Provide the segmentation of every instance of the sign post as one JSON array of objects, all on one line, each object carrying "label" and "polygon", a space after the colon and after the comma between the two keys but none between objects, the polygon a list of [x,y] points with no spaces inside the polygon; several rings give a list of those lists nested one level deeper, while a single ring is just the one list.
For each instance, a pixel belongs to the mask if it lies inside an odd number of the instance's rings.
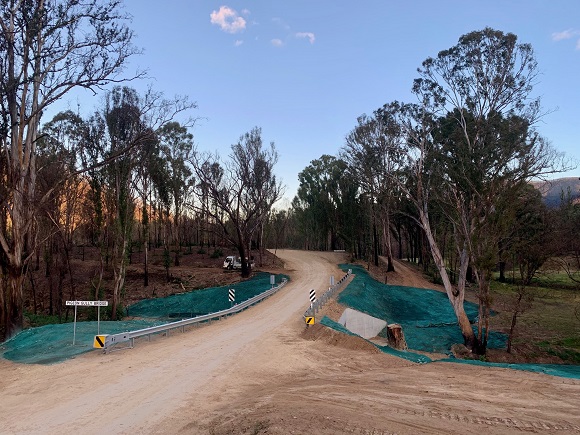
[{"label": "sign post", "polygon": [[79,306],[98,306],[98,335],[100,332],[100,306],[108,306],[108,301],[78,301],[65,301],[66,306],[74,306],[75,308],[74,320],[73,333],[73,346],[75,345],[76,337],[77,308]]},{"label": "sign post", "polygon": [[235,289],[229,289],[228,298],[231,304],[231,306],[233,306],[235,301]]}]

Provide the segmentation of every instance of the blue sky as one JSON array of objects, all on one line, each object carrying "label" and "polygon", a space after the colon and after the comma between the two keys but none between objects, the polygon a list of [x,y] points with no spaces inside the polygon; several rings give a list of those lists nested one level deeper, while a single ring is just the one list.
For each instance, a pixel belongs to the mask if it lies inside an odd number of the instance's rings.
[{"label": "blue sky", "polygon": [[[192,131],[199,150],[216,150],[225,158],[232,144],[255,126],[261,126],[264,142],[274,141],[280,156],[277,173],[287,187],[285,196],[291,201],[298,187],[297,175],[313,160],[324,154],[336,155],[360,114],[369,113],[392,100],[415,101],[410,89],[418,67],[424,59],[456,44],[461,35],[487,26],[518,35],[519,41],[532,44],[542,73],[533,93],[542,97],[544,110],[551,112],[541,120],[537,128],[559,150],[580,161],[580,2],[576,0],[489,0],[485,1],[297,0],[233,1],[185,0],[125,0],[125,10],[133,16],[132,27],[136,34],[135,44],[143,49],[143,54],[131,59],[127,73],[139,68],[148,70],[150,79],[130,84],[138,89],[145,89],[148,84],[169,96],[187,94],[199,107],[191,114],[202,118]],[[76,108],[77,101],[89,113],[98,103],[98,98],[82,94],[62,101]],[[580,169],[561,176],[579,176]]]}]

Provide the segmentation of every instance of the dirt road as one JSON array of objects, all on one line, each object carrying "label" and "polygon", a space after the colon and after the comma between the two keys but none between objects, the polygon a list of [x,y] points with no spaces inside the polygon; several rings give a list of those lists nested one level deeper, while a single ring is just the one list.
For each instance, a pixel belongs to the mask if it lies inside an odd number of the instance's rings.
[{"label": "dirt road", "polygon": [[278,251],[292,280],[283,290],[260,304],[235,316],[201,327],[148,341],[138,341],[134,349],[104,354],[96,351],[73,360],[52,366],[19,365],[0,360],[0,433],[189,433],[215,434],[236,433],[300,434],[373,433],[517,433],[521,431],[555,433],[580,433],[580,381],[530,373],[446,363],[419,365],[386,355],[342,347],[339,339],[306,340],[300,337],[305,328],[301,315],[308,304],[307,293],[311,287],[321,291],[327,287],[330,275],[342,276],[335,264],[341,261],[340,254],[287,251]]}]

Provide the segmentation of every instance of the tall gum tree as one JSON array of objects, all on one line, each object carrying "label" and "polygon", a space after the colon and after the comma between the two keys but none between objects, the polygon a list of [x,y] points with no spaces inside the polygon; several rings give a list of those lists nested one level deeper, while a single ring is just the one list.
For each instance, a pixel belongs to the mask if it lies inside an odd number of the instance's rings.
[{"label": "tall gum tree", "polygon": [[203,209],[221,228],[225,237],[238,251],[242,264],[241,277],[249,277],[251,272],[250,246],[253,236],[267,218],[275,202],[281,198],[283,188],[273,171],[278,159],[278,154],[272,141],[269,147],[264,147],[260,128],[256,127],[249,132],[244,134],[237,143],[232,145],[230,159],[223,165],[218,156],[206,153],[196,152],[190,161],[198,183],[196,187],[198,196],[206,195],[216,204],[215,208]]},{"label": "tall gum tree", "polygon": [[161,127],[158,131],[162,154],[166,163],[166,181],[173,205],[172,209],[173,217],[172,221],[173,225],[172,238],[175,245],[175,256],[174,265],[179,267],[179,260],[181,248],[180,229],[184,205],[188,198],[192,190],[195,183],[191,169],[187,163],[190,159],[193,148],[193,135],[189,133],[186,127],[182,126],[177,122],[170,122]]},{"label": "tall gum tree", "polygon": [[[438,125],[431,132],[431,155],[426,156],[431,162],[431,176],[437,180],[438,189],[432,191],[444,205],[443,210],[453,225],[460,263],[457,293],[463,295],[468,264],[473,267],[478,285],[479,311],[477,337],[461,327],[466,343],[477,353],[485,353],[489,331],[488,324],[490,305],[489,288],[492,270],[496,262],[497,244],[505,230],[501,217],[502,207],[509,207],[510,201],[532,177],[538,177],[564,169],[561,156],[535,131],[534,126],[542,114],[539,98],[533,98],[532,91],[539,74],[532,47],[528,44],[518,43],[516,35],[487,28],[462,35],[456,45],[423,62],[413,88],[421,104]],[[438,269],[443,274],[445,264],[439,264]]]},{"label": "tall gum tree", "polygon": [[[436,120],[425,104],[404,104],[397,102],[392,102],[381,109],[382,116],[392,118],[400,127],[400,147],[406,150],[407,154],[406,164],[390,175],[408,201],[412,204],[413,213],[408,215],[422,229],[429,244],[430,251],[435,265],[439,273],[447,295],[456,316],[466,346],[474,349],[476,342],[476,337],[464,307],[465,293],[465,283],[460,281],[457,287],[453,285],[449,276],[441,249],[438,243],[434,225],[432,221],[431,211],[434,193],[440,186],[436,184],[432,157],[435,149],[432,137],[436,124]],[[460,251],[463,259],[466,259],[467,251],[461,247]],[[461,264],[468,264],[465,260]]]},{"label": "tall gum tree", "polygon": [[[398,124],[394,121],[393,117],[378,110],[371,116],[362,115],[358,119],[358,125],[345,137],[345,145],[342,152],[343,157],[349,164],[349,169],[354,177],[358,178],[362,192],[369,197],[373,219],[381,221],[384,252],[387,258],[387,271],[394,271],[391,235],[391,221],[393,210],[393,205],[396,194],[396,185],[392,180],[392,174],[399,172],[406,152],[400,141],[400,133]],[[378,266],[378,254],[374,264]],[[375,247],[379,241],[375,240]],[[376,248],[374,253],[379,254]],[[375,221],[372,226],[376,226]]]},{"label": "tall gum tree", "polygon": [[131,43],[132,33],[126,25],[128,18],[121,9],[119,0],[91,0],[80,2],[76,0],[7,0],[0,3],[0,144],[3,163],[0,176],[5,184],[0,201],[0,245],[7,277],[3,281],[1,315],[4,335],[7,339],[20,331],[23,325],[23,279],[35,246],[34,222],[36,206],[43,200],[37,198],[36,185],[36,145],[42,113],[52,104],[74,88],[94,89],[120,79],[119,75],[128,57],[137,52]]}]

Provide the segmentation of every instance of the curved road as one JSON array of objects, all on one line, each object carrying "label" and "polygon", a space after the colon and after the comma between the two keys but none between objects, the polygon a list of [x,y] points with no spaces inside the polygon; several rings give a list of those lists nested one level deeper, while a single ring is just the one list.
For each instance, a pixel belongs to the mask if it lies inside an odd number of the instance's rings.
[{"label": "curved road", "polygon": [[105,355],[97,351],[73,360],[53,366],[16,365],[2,360],[0,364],[3,376],[1,381],[0,432],[61,433],[104,433],[145,431],[168,416],[190,398],[197,400],[214,395],[219,382],[228,383],[227,375],[238,365],[255,366],[264,356],[251,357],[265,351],[262,344],[270,334],[294,335],[303,324],[301,315],[308,306],[308,290],[313,287],[319,291],[327,287],[331,273],[338,276],[342,273],[336,266],[336,259],[329,261],[333,254],[289,253],[285,259],[291,281],[278,293],[259,304],[241,313],[210,325],[192,329],[183,334],[175,332],[168,338],[155,336],[150,343],[145,340],[138,340],[134,349],[114,352]]},{"label": "curved road", "polygon": [[327,333],[315,341],[300,338],[305,328],[301,315],[308,305],[308,289],[322,291],[328,287],[329,275],[343,276],[336,264],[345,260],[340,254],[296,251],[278,251],[292,280],[277,294],[244,312],[211,324],[151,340],[138,340],[134,349],[103,354],[95,351],[64,363],[51,366],[18,365],[4,360],[0,361],[0,433],[127,433],[308,433],[322,434],[395,432],[400,433],[510,433],[522,431],[558,433],[580,433],[580,381],[529,373],[452,364],[434,363],[421,366],[388,355],[356,350],[356,340]]}]

